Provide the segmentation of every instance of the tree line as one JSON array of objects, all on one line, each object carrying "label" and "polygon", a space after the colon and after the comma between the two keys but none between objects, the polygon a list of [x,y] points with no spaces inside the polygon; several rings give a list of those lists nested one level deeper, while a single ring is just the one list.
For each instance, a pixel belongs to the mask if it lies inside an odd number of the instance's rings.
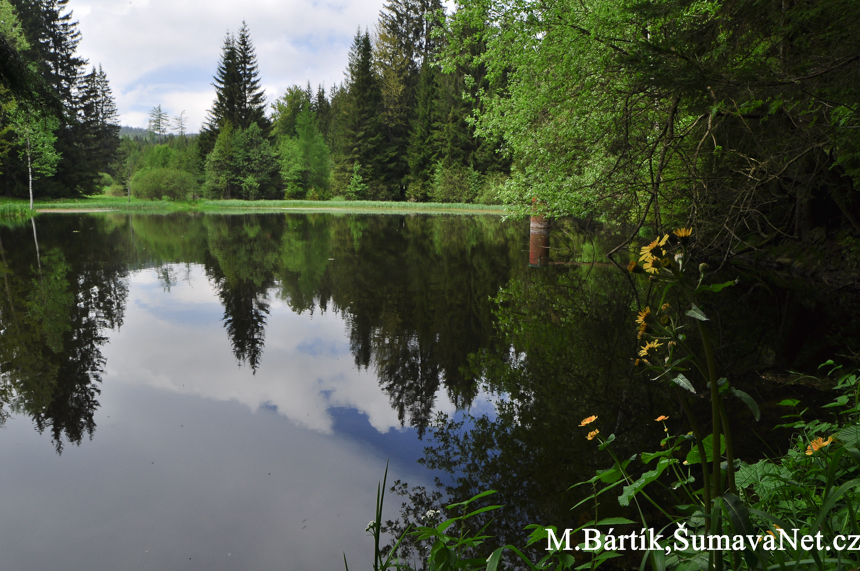
[{"label": "tree line", "polygon": [[[244,23],[237,33],[226,35],[214,79],[215,101],[198,136],[190,136],[157,105],[151,112],[148,135],[131,137],[138,141],[123,143],[113,192],[120,194],[128,180],[132,194],[157,198],[159,184],[167,189],[162,195],[177,199],[200,195],[213,199],[347,199],[498,203],[498,192],[510,172],[510,159],[500,152],[500,138],[478,138],[470,119],[481,104],[478,95],[491,88],[482,78],[485,66],[460,65],[444,73],[440,58],[453,30],[446,27],[446,15],[439,0],[391,0],[384,5],[375,28],[356,31],[342,83],[331,86],[292,85],[267,110],[254,48],[248,27]],[[142,157],[154,152],[162,157],[172,152],[158,149],[164,146],[197,159],[168,164]],[[462,27],[455,33],[467,36],[471,31]]]},{"label": "tree line", "polygon": [[100,66],[88,67],[88,61],[75,54],[82,35],[67,8],[68,0],[0,0],[0,94],[0,185],[5,195],[33,197],[33,181],[40,179],[38,193],[43,197],[91,195],[102,191],[102,173],[110,170],[120,142],[118,116],[107,76]]}]

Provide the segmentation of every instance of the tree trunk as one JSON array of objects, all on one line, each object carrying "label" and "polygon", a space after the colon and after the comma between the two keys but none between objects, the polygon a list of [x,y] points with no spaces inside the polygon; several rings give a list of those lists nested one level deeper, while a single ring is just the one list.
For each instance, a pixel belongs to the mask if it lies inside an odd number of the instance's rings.
[{"label": "tree trunk", "polygon": [[27,161],[28,165],[29,185],[30,210],[33,211],[33,180],[31,158],[31,152],[30,137],[28,132],[26,137],[27,149]]}]

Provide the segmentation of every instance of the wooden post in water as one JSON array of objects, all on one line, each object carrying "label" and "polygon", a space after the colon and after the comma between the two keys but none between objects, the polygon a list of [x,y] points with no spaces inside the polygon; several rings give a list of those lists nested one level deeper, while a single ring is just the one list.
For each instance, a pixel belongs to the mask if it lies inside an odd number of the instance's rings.
[{"label": "wooden post in water", "polygon": [[[548,265],[549,259],[550,221],[543,216],[534,214],[530,218],[530,236],[529,263],[530,267],[543,267]],[[533,198],[533,205],[537,200]]]}]

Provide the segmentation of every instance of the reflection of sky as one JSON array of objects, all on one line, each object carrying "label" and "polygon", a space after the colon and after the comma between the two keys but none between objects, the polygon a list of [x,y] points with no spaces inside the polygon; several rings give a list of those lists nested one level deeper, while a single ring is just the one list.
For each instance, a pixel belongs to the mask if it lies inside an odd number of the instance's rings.
[{"label": "reflection of sky", "polygon": [[[223,309],[200,267],[192,267],[191,278],[164,291],[152,270],[132,274],[124,324],[103,349],[107,361],[94,438],[57,456],[46,435],[39,436],[26,416],[9,420],[0,440],[1,482],[0,552],[6,569],[119,569],[340,569],[344,550],[352,567],[367,567],[372,556],[372,543],[363,531],[373,514],[376,488],[387,459],[391,458],[390,480],[401,478],[413,484],[429,484],[430,477],[414,463],[423,450],[412,429],[402,429],[386,395],[382,394],[372,371],[357,370],[349,353],[345,323],[335,313],[294,315],[282,301],[272,299],[262,363],[255,376],[247,366],[238,367],[221,320]],[[438,408],[450,411],[453,407],[440,391]],[[388,497],[391,517],[401,498]]]},{"label": "reflection of sky", "polygon": [[[223,309],[214,290],[199,267],[192,267],[190,279],[171,286],[171,292],[166,294],[154,271],[145,271],[132,275],[124,326],[106,349],[108,378],[118,382],[152,386],[176,392],[220,400],[236,400],[255,411],[264,405],[304,427],[329,434],[333,432],[334,420],[330,409],[340,407],[355,409],[365,415],[372,426],[382,433],[401,426],[387,396],[381,393],[374,372],[356,369],[350,350],[346,329],[341,317],[333,312],[295,315],[284,301],[271,296],[261,365],[255,374],[247,367],[238,366],[222,323]],[[441,410],[454,410],[441,391],[436,406]]]}]

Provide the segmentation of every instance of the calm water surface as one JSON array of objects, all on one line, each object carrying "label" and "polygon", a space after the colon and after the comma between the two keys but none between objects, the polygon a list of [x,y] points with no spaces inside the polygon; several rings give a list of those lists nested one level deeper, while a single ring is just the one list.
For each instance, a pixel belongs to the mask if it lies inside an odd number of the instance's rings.
[{"label": "calm water surface", "polygon": [[424,445],[419,439],[433,413],[463,406],[489,410],[485,397],[468,387],[460,370],[469,354],[486,345],[493,330],[489,299],[506,283],[513,268],[525,264],[523,224],[484,217],[285,215],[249,216],[196,216],[51,215],[38,218],[36,237],[31,226],[1,230],[4,278],[2,299],[5,425],[1,432],[0,547],[4,569],[342,569],[342,551],[357,568],[372,560],[372,542],[364,530],[374,511],[376,486],[390,458],[390,476],[428,485],[434,474],[416,463]]},{"label": "calm water surface", "polygon": [[[489,488],[499,491],[492,533],[503,543],[524,544],[523,524],[537,522],[572,528],[594,516],[589,505],[570,512],[587,491],[568,488],[609,464],[577,425],[584,416],[598,415],[601,434],[614,433],[619,456],[657,449],[664,433],[654,418],[668,413],[670,430],[688,430],[671,392],[636,369],[635,309],[653,302],[654,288],[605,261],[606,244],[618,243],[559,226],[553,233],[552,265],[528,268],[528,223],[489,217],[312,214],[190,215],[50,214],[14,228],[0,228],[0,398],[4,427],[0,434],[0,568],[13,570],[204,569],[209,570],[340,569],[344,551],[354,569],[370,565],[373,544],[364,530],[373,515],[377,483],[387,463],[414,508],[409,519],[444,501],[429,494],[439,476],[443,494],[459,502]],[[810,371],[845,348],[860,346],[860,300],[845,292],[833,293],[735,269],[713,280],[741,278],[738,285],[702,303],[716,329],[720,371],[759,402],[765,420],[757,424],[742,405],[728,411],[746,437],[735,443],[739,457],[751,461],[787,443],[789,435],[764,429],[779,423],[781,398],[816,398],[786,371]],[[401,498],[389,496],[387,516],[396,519]],[[608,494],[601,517],[614,512]]]}]

